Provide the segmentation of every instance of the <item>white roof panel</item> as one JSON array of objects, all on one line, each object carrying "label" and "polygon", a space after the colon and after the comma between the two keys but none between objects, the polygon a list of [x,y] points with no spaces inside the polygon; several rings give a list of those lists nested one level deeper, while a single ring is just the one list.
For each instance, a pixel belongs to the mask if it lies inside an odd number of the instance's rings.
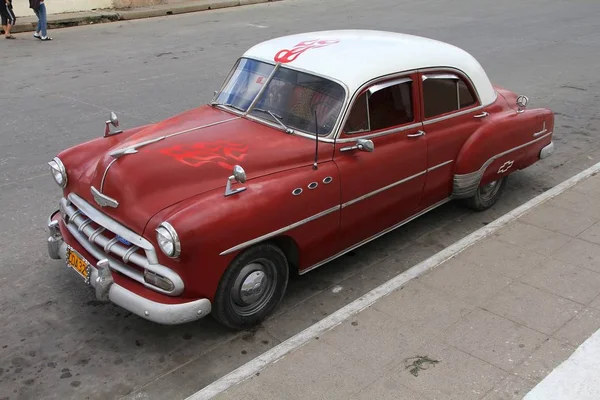
[{"label": "white roof panel", "polygon": [[458,47],[436,40],[405,34],[389,32],[365,30],[333,30],[329,31],[312,32],[286,36],[273,39],[260,43],[249,49],[243,56],[271,62],[277,62],[320,75],[336,79],[346,85],[351,95],[367,81],[382,76],[403,71],[434,67],[451,67],[463,71],[472,81],[484,106],[491,103],[497,98],[495,92],[484,70],[474,57]]}]

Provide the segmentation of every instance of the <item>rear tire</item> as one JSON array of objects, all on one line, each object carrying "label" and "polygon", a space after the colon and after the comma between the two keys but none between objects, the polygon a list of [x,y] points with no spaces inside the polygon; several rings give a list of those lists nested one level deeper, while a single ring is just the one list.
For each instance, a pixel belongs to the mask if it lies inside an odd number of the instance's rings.
[{"label": "rear tire", "polygon": [[251,248],[238,255],[223,274],[215,296],[212,314],[215,319],[225,326],[238,330],[249,328],[258,324],[271,314],[279,304],[285,293],[289,277],[289,269],[287,260],[283,252],[276,245],[265,243]]},{"label": "rear tire", "polygon": [[474,196],[467,199],[467,206],[472,209],[478,211],[483,211],[488,209],[494,205],[501,196],[505,188],[507,177],[506,176],[484,185],[481,185]]}]

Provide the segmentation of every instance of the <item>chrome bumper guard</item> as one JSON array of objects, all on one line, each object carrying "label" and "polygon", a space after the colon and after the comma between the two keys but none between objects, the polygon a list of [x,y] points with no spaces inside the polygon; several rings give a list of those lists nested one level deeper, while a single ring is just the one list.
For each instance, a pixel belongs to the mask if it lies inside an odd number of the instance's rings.
[{"label": "chrome bumper guard", "polygon": [[[111,270],[111,261],[104,257],[95,266],[91,266],[89,283],[95,290],[96,298],[101,301],[109,301],[143,318],[159,324],[172,325],[186,323],[200,319],[211,313],[211,303],[207,298],[179,304],[164,304],[147,299],[132,292],[114,282]],[[53,259],[66,259],[67,246],[61,234],[58,221],[53,221],[51,215],[48,225],[50,235],[47,242],[49,256]]]},{"label": "chrome bumper guard", "polygon": [[545,146],[540,152],[539,158],[541,159],[545,159],[546,158],[553,154],[554,150],[554,142],[551,142],[551,143]]}]

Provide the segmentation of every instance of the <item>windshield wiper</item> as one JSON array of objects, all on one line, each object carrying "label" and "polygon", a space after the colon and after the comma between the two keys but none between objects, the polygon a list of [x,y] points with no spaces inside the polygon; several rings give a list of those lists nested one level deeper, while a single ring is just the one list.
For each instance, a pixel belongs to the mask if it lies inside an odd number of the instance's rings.
[{"label": "windshield wiper", "polygon": [[235,109],[241,112],[246,112],[246,110],[240,107],[230,103],[223,103],[213,102],[212,105],[220,105],[230,107]]},{"label": "windshield wiper", "polygon": [[283,117],[280,116],[276,114],[269,110],[267,110],[260,108],[256,108],[256,107],[252,109],[258,111],[265,113],[268,113],[273,119],[275,121],[283,128],[284,128],[285,132],[289,134],[293,133],[293,129],[292,129],[285,125],[282,121]]}]

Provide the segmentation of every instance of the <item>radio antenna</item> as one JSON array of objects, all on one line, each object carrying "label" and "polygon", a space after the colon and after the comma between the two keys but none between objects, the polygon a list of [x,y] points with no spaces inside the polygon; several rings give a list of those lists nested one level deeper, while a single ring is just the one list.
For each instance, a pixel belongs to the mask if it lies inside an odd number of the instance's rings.
[{"label": "radio antenna", "polygon": [[315,119],[315,157],[313,167],[314,171],[318,169],[318,163],[317,165],[318,159],[318,147],[319,139],[318,141],[319,136],[318,131],[317,112],[316,107],[314,111]]}]

